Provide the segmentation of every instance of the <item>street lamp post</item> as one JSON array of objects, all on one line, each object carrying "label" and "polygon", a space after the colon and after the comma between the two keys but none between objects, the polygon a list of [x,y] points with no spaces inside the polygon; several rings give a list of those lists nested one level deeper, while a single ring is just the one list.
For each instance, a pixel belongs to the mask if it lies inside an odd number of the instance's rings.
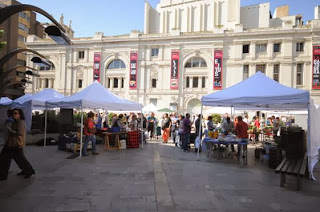
[{"label": "street lamp post", "polygon": [[56,26],[48,26],[44,31],[49,34],[47,35],[52,38],[57,44],[70,45],[72,44],[71,40],[65,35],[65,30],[52,16],[42,9],[38,7],[32,5],[24,4],[21,4],[17,5],[11,5],[0,9],[0,24],[2,24],[6,19],[14,14],[24,11],[32,11],[37,12],[43,15],[52,21]]},{"label": "street lamp post", "polygon": [[[46,58],[45,57],[36,51],[29,49],[16,49],[10,52],[6,55],[0,59],[0,96],[2,96],[6,88],[5,83],[4,85],[5,79],[14,69],[11,69],[11,71],[8,71],[4,72],[3,67],[3,66],[10,58],[19,53],[26,52],[30,52],[42,58]],[[43,62],[45,61],[43,60],[39,59]],[[47,64],[49,63],[47,62],[46,62]]]},{"label": "street lamp post", "polygon": [[[38,7],[32,5],[24,4],[17,5],[11,5],[0,9],[0,24],[2,24],[6,19],[15,14],[24,11],[33,11],[39,13],[43,15],[52,21],[56,26],[48,26],[45,30],[49,37],[51,37],[57,44],[70,45],[72,44],[71,40],[65,35],[65,30],[52,16],[42,9]],[[17,49],[12,51],[0,59],[0,97],[2,96],[5,89],[4,80],[10,73],[10,71],[4,73],[3,65],[13,56],[19,53],[26,52],[24,51],[30,52],[37,55],[41,57],[41,58],[37,57],[33,59],[36,64],[43,64],[47,67],[51,65],[47,61],[40,59],[45,57],[34,50],[28,49]]]}]

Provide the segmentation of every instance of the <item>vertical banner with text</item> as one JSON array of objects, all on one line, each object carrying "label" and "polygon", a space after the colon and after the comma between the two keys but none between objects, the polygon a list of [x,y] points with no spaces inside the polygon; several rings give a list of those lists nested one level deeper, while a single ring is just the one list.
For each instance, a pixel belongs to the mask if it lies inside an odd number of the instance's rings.
[{"label": "vertical banner with text", "polygon": [[320,89],[320,46],[314,46],[313,49],[313,70],[312,74],[313,78],[312,83],[312,89]]},{"label": "vertical banner with text", "polygon": [[129,85],[129,89],[137,89],[137,71],[138,57],[138,53],[136,52],[131,52],[130,55],[130,76]]},{"label": "vertical banner with text", "polygon": [[223,52],[222,50],[214,50],[214,73],[213,77],[214,83],[213,81],[214,86],[212,87],[217,90],[221,90],[222,88],[222,82],[223,70],[222,66]]},{"label": "vertical banner with text", "polygon": [[100,82],[100,70],[101,54],[99,53],[94,53],[94,60],[93,75],[93,81],[98,80],[96,81]]},{"label": "vertical banner with text", "polygon": [[179,51],[175,50],[173,50],[171,56],[171,72],[170,77],[171,75],[170,82],[170,89],[178,89],[179,81]]}]

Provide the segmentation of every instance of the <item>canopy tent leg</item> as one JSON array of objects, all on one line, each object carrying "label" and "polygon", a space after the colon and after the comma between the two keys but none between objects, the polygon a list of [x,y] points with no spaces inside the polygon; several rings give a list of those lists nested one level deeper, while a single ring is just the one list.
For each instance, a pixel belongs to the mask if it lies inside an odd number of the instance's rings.
[{"label": "canopy tent leg", "polygon": [[311,134],[310,129],[311,131],[310,124],[311,120],[310,119],[311,117],[310,110],[311,112],[310,107],[310,98],[309,101],[308,108],[308,112],[307,129],[307,150],[308,162],[309,178],[313,180],[316,180],[313,175],[313,171],[311,165],[312,167],[311,162],[310,152],[311,148]]},{"label": "canopy tent leg", "polygon": [[[198,135],[200,139],[200,143],[197,150],[197,160],[199,160],[199,156],[201,144],[201,139],[202,125],[202,116],[203,110],[203,106],[201,103],[200,121],[199,126],[200,124],[199,133]],[[196,141],[195,144],[196,146]]]},{"label": "canopy tent leg", "polygon": [[143,117],[143,113],[141,109],[141,148],[143,149],[144,142],[143,138],[144,134],[143,124],[144,120]]},{"label": "canopy tent leg", "polygon": [[45,121],[44,125],[45,123],[44,130],[44,147],[46,147],[46,143],[47,133],[47,108],[45,108]]},{"label": "canopy tent leg", "polygon": [[81,133],[80,144],[80,158],[82,155],[82,148],[83,144],[82,146],[83,142],[83,109],[81,106],[81,130],[80,135]]}]

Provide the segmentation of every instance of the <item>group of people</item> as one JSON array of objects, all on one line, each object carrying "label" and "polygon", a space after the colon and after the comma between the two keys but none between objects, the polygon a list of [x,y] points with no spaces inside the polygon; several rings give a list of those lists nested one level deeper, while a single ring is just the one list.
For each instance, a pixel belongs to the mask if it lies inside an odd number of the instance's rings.
[{"label": "group of people", "polygon": [[24,114],[22,110],[14,108],[16,109],[6,111],[8,117],[4,124],[6,132],[5,138],[5,142],[4,146],[1,151],[0,156],[0,180],[6,180],[8,176],[8,172],[11,164],[11,160],[13,159],[21,170],[17,175],[20,176],[24,176],[24,178],[30,178],[35,172],[33,168],[25,156],[23,150],[24,145],[25,147],[26,135],[26,126]]},{"label": "group of people", "polygon": [[[97,126],[112,127],[119,127],[122,129],[130,130],[134,131],[143,129],[146,133],[148,138],[157,138],[162,135],[162,139],[163,143],[168,143],[169,138],[172,137],[173,142],[177,147],[181,147],[185,151],[189,151],[190,136],[192,127],[195,128],[196,137],[199,135],[200,125],[200,114],[196,119],[194,116],[192,121],[191,116],[188,112],[185,116],[181,115],[177,116],[175,113],[170,114],[166,113],[158,120],[153,112],[146,115],[140,113],[120,114],[114,114],[112,118],[111,122],[99,115],[96,115],[92,122]],[[249,138],[248,131],[248,126],[253,125],[260,129],[262,127],[269,126],[273,126],[274,135],[278,131],[281,125],[281,121],[273,116],[264,121],[264,118],[260,118],[256,116],[253,117],[252,121],[249,122],[248,115],[243,116],[238,116],[233,119],[226,113],[222,118],[221,123],[214,122],[212,116],[208,116],[206,121],[202,116],[202,129],[206,129],[209,131],[213,131],[217,129],[221,129],[221,132],[225,134],[234,133],[240,138]],[[88,140],[92,139],[90,132],[85,132],[85,135],[88,135]],[[86,152],[87,138],[84,145],[84,155]],[[259,135],[255,135],[255,139],[258,139]],[[204,134],[201,131],[200,138]]]}]

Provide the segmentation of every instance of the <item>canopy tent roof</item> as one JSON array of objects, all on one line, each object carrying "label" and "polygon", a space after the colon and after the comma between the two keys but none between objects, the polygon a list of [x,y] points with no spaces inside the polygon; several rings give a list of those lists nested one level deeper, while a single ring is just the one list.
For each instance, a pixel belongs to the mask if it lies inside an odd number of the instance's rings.
[{"label": "canopy tent roof", "polygon": [[151,103],[147,105],[142,108],[142,110],[144,113],[147,112],[157,112],[158,108],[152,103]]},{"label": "canopy tent roof", "polygon": [[0,100],[0,106],[4,106],[11,105],[12,104],[12,100],[10,98],[6,97],[1,97]]},{"label": "canopy tent roof", "polygon": [[173,112],[174,112],[174,111],[168,108],[161,108],[163,109],[159,109],[158,112],[168,113]]},{"label": "canopy tent roof", "polygon": [[33,95],[29,94],[25,94],[25,95],[13,101],[13,103],[12,107],[22,107],[30,103],[33,110],[34,109],[45,109],[45,102],[49,100],[61,99],[65,96],[56,91],[52,89],[45,89],[41,91]]},{"label": "canopy tent roof", "polygon": [[100,84],[100,83],[96,81],[84,89],[77,93],[68,97],[65,97],[61,99],[49,101],[45,102],[47,107],[56,108],[58,107],[63,108],[72,108],[95,109],[102,109],[120,111],[141,111],[142,105],[138,103],[121,98],[112,93]]},{"label": "canopy tent roof", "polygon": [[232,106],[236,108],[255,109],[284,109],[288,110],[295,109],[304,109],[308,108],[309,98],[309,92],[302,90],[288,87],[281,84],[268,77],[262,73],[258,72],[249,78],[235,85],[225,89],[202,97],[201,101],[203,105],[208,106]]}]

